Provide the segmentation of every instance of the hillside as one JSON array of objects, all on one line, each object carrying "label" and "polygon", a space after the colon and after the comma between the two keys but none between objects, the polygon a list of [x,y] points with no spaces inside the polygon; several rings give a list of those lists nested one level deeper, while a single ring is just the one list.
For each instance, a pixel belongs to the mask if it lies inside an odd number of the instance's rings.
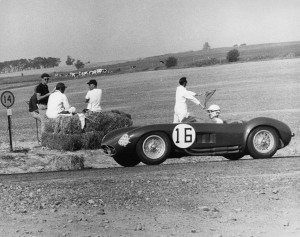
[{"label": "hillside", "polygon": [[[158,70],[162,70],[167,69],[163,62],[169,57],[172,56],[178,59],[178,64],[175,68],[183,68],[209,66],[228,63],[226,59],[227,53],[234,48],[238,49],[240,56],[238,62],[242,62],[257,61],[300,57],[300,41],[294,42],[274,43],[251,45],[232,47],[213,48],[209,50],[205,50],[182,52],[155,56],[129,61],[99,62],[92,62],[86,65],[81,71],[86,71],[95,69],[100,67],[109,69],[114,74],[118,74],[136,72]],[[28,81],[26,76],[33,75],[39,75],[45,72],[52,74],[57,73],[67,74],[67,72],[76,71],[75,66],[62,66],[51,68],[33,70],[4,74],[0,74],[0,78],[11,77],[20,77],[23,72],[23,77],[22,82]],[[7,80],[0,79],[0,84],[6,84]],[[31,76],[29,81],[36,81]],[[10,83],[15,81],[11,79],[7,81]]]},{"label": "hillside", "polygon": [[149,57],[142,59],[109,66],[113,70],[120,69],[120,72],[125,71],[132,71],[131,66],[136,66],[135,71],[159,70],[166,68],[164,64],[159,61],[165,61],[168,57],[172,56],[178,58],[178,64],[175,68],[197,67],[228,63],[226,59],[227,53],[231,50],[235,48],[240,52],[239,62],[257,61],[264,60],[280,59],[287,58],[293,58],[300,57],[300,41],[295,42],[275,43],[266,44],[252,45],[247,45],[239,47],[233,47],[213,48],[209,50],[205,50],[182,52],[157,56]]}]

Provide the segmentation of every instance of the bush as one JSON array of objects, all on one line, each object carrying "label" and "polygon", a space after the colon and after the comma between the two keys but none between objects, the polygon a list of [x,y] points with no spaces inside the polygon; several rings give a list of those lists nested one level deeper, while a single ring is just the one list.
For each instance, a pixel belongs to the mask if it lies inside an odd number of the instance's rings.
[{"label": "bush", "polygon": [[74,59],[69,56],[67,56],[66,65],[73,65],[73,64],[75,61],[75,59]]},{"label": "bush", "polygon": [[165,64],[167,68],[175,66],[177,66],[178,61],[177,58],[173,57],[169,57],[169,59],[168,57],[165,63]]},{"label": "bush", "polygon": [[204,44],[202,49],[205,50],[209,50],[211,48],[208,42],[204,42],[206,43]]},{"label": "bush", "polygon": [[78,115],[70,116],[62,116],[55,119],[49,119],[45,124],[45,131],[42,135],[42,145],[51,149],[74,151],[82,149],[99,149],[101,146],[101,142],[104,135],[117,128],[129,127],[133,124],[131,119],[131,115],[121,112],[117,110],[112,111],[97,113],[90,113],[86,114],[85,125],[84,129],[82,131],[80,121]]},{"label": "bush", "polygon": [[78,59],[74,65],[78,71],[79,68],[80,69],[84,68],[85,64],[79,60]]},{"label": "bush", "polygon": [[239,51],[236,49],[232,49],[234,50],[230,50],[227,54],[227,57],[226,57],[229,63],[230,62],[234,62],[238,61],[238,57],[240,56]]}]

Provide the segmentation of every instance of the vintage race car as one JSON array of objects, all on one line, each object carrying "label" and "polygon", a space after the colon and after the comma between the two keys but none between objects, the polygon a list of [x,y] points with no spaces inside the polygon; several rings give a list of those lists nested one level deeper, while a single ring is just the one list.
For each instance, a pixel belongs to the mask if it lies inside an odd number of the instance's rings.
[{"label": "vintage race car", "polygon": [[185,156],[222,156],[230,160],[237,160],[241,158],[245,155],[249,155],[256,159],[261,158],[270,158],[280,149],[288,145],[293,135],[289,126],[282,122],[271,118],[263,117],[258,117],[247,121],[225,122],[224,124],[206,123],[185,123],[159,124],[118,129],[107,134],[102,141],[102,149],[108,155],[112,156],[115,161],[122,166],[129,167],[134,166],[142,162],[148,165],[157,165],[169,158],[179,158]]}]

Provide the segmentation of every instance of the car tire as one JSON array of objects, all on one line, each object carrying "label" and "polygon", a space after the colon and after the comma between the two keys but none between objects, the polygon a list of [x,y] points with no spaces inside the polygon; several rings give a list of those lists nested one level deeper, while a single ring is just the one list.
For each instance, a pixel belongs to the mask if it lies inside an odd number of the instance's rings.
[{"label": "car tire", "polygon": [[241,153],[231,153],[233,154],[227,154],[222,156],[225,158],[231,160],[239,160],[240,159],[245,155]]},{"label": "car tire", "polygon": [[159,132],[154,132],[146,135],[141,138],[138,142],[136,147],[136,151],[140,159],[144,164],[151,165],[157,165],[163,163],[169,156],[171,149],[171,145],[169,139],[166,134]]},{"label": "car tire", "polygon": [[268,127],[258,127],[251,131],[251,132],[247,141],[247,148],[249,153],[252,157],[256,159],[263,158],[269,158],[273,156],[277,151],[279,143],[279,140],[277,132],[272,128]]},{"label": "car tire", "polygon": [[124,167],[133,167],[137,165],[141,162],[139,158],[137,156],[133,155],[128,155],[127,157],[123,156],[121,156],[113,157],[114,160],[120,165]]}]

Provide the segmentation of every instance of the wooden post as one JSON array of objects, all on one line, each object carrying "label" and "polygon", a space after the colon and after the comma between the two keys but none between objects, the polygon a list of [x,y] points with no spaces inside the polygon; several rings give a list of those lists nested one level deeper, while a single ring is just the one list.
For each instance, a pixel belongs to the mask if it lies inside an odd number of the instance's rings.
[{"label": "wooden post", "polygon": [[11,126],[11,115],[8,115],[8,126],[9,132],[10,146],[10,151],[13,151],[12,143],[12,139]]}]

